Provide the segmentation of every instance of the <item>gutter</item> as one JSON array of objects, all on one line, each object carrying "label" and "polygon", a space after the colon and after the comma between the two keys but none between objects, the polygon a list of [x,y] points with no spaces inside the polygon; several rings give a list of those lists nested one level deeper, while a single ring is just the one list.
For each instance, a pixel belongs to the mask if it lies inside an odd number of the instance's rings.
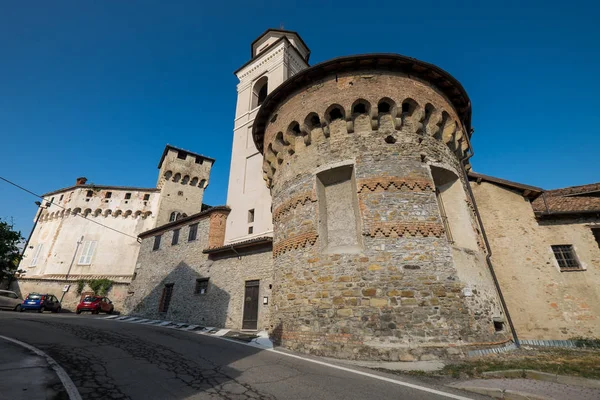
[{"label": "gutter", "polygon": [[487,252],[486,257],[486,261],[495,286],[499,296],[503,310],[504,310],[515,344],[517,348],[521,347],[519,339],[511,317],[501,289],[495,273],[493,265],[491,260],[492,252],[478,207],[473,193],[470,184],[465,166],[474,154],[474,153],[470,140],[470,134],[472,134],[473,130],[469,134],[465,135],[467,142],[469,151],[469,155],[465,157],[461,161],[461,166],[464,176],[471,201],[472,201],[476,217],[483,237]]}]

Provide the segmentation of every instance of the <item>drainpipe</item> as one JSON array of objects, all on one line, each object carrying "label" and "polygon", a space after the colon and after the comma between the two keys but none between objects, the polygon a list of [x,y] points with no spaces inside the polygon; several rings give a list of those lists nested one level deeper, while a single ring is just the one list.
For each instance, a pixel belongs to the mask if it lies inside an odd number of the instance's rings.
[{"label": "drainpipe", "polygon": [[[482,219],[478,209],[477,204],[468,179],[468,175],[465,166],[469,160],[474,154],[469,137],[469,134],[465,135],[468,144],[469,154],[462,160],[461,165],[469,195],[473,204],[475,213],[484,241],[487,250],[486,261],[501,302],[502,307],[505,313],[507,321],[510,327],[515,344],[520,349],[520,342],[506,303],[496,276],[491,259],[492,254],[492,250],[487,237]],[[474,132],[472,129],[470,133]]]},{"label": "drainpipe", "polygon": [[239,261],[240,259],[241,261],[241,257],[240,255],[234,247],[233,243],[231,246],[230,244],[230,248],[237,256]]}]

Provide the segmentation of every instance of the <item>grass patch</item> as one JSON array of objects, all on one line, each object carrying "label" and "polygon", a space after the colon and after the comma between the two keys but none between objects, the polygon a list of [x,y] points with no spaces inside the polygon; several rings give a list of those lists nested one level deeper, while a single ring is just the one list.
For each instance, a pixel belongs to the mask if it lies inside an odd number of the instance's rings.
[{"label": "grass patch", "polygon": [[527,369],[562,375],[576,376],[587,378],[600,379],[600,351],[594,351],[559,349],[521,349],[514,352],[484,356],[447,365],[437,374],[448,375],[456,378],[463,377],[480,377],[482,372],[518,369]]}]

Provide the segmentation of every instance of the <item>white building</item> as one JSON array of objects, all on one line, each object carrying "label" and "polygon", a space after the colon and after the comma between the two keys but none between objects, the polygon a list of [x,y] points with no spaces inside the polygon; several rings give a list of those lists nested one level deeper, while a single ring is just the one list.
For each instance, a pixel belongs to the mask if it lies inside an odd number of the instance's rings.
[{"label": "white building", "polygon": [[[60,297],[63,287],[79,280],[108,279],[114,282],[111,292],[112,300],[119,304],[127,294],[127,285],[132,281],[139,250],[138,234],[155,227],[201,211],[204,191],[207,186],[214,159],[167,145],[159,162],[159,176],[156,188],[125,187],[87,184],[86,178],[78,178],[75,185],[45,194],[42,207],[37,211],[41,214],[19,267],[27,272],[18,281],[19,289],[24,296],[31,292],[51,293]],[[62,302],[68,305],[77,301],[79,297],[72,286]]]},{"label": "white building", "polygon": [[271,195],[263,180],[263,157],[256,148],[252,136],[252,126],[259,107],[270,92],[300,71],[308,67],[310,51],[297,32],[273,29],[268,29],[251,44],[251,59],[235,72],[240,82],[237,86],[238,95],[234,125],[234,132],[227,202],[232,211],[228,218],[225,242],[233,243],[261,236],[272,236]]}]

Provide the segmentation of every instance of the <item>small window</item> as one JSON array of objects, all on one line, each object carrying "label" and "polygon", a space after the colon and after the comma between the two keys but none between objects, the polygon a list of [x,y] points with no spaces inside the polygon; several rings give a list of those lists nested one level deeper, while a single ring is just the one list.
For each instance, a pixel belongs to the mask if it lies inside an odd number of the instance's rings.
[{"label": "small window", "polygon": [[203,158],[199,156],[196,156],[195,161],[196,164],[201,164],[199,165],[203,164]]},{"label": "small window", "polygon": [[572,245],[551,245],[552,249],[561,271],[576,270],[580,270],[581,267],[575,253],[574,249]]},{"label": "small window", "polygon": [[159,249],[160,248],[161,238],[162,235],[157,235],[154,240],[153,251],[155,251]]},{"label": "small window", "polygon": [[174,284],[170,283],[171,284],[165,284],[161,297],[159,305],[159,312],[167,312],[169,307],[172,296]]},{"label": "small window", "polygon": [[342,111],[338,108],[336,107],[329,112],[329,117],[331,121],[333,121],[339,119],[343,119],[344,117]]},{"label": "small window", "polygon": [[93,190],[88,190],[86,194],[86,198],[87,196],[88,198],[93,196]]},{"label": "small window", "polygon": [[175,211],[171,213],[169,220],[169,222],[173,222],[180,219],[183,215],[180,213],[176,211]]},{"label": "small window", "polygon": [[198,278],[200,279],[196,279],[195,294],[206,294],[208,288],[209,278]]},{"label": "small window", "polygon": [[59,201],[62,201],[64,197],[65,196],[61,194],[60,199],[59,197]]},{"label": "small window", "polygon": [[179,151],[178,154],[178,159],[180,159],[185,160],[187,155],[185,152],[181,151]]},{"label": "small window", "polygon": [[112,192],[106,192],[105,197],[106,198],[108,199],[112,197]]},{"label": "small window", "polygon": [[255,219],[255,209],[252,209],[248,211],[248,223],[253,223]]},{"label": "small window", "polygon": [[96,241],[85,241],[83,245],[83,248],[78,261],[78,265],[90,265],[97,243]]},{"label": "small window", "polygon": [[197,239],[198,223],[197,223],[189,226],[189,230],[188,241],[193,241]]},{"label": "small window", "polygon": [[172,245],[176,245],[178,244],[180,229],[176,229],[173,231],[172,244]]},{"label": "small window", "polygon": [[248,234],[253,234],[253,228],[251,225],[248,229]]},{"label": "small window", "polygon": [[592,228],[592,232],[595,239],[600,249],[600,228]]},{"label": "small window", "polygon": [[150,196],[149,194],[145,194],[143,198],[144,202],[145,201],[149,200]]},{"label": "small window", "polygon": [[52,197],[50,201],[50,203],[54,203],[54,197]]},{"label": "small window", "polygon": [[131,193],[126,193],[125,195],[125,199],[127,200],[131,199]]},{"label": "small window", "polygon": [[36,266],[40,256],[40,254],[43,248],[43,244],[41,242],[36,248],[34,252],[34,253],[30,266]]}]

